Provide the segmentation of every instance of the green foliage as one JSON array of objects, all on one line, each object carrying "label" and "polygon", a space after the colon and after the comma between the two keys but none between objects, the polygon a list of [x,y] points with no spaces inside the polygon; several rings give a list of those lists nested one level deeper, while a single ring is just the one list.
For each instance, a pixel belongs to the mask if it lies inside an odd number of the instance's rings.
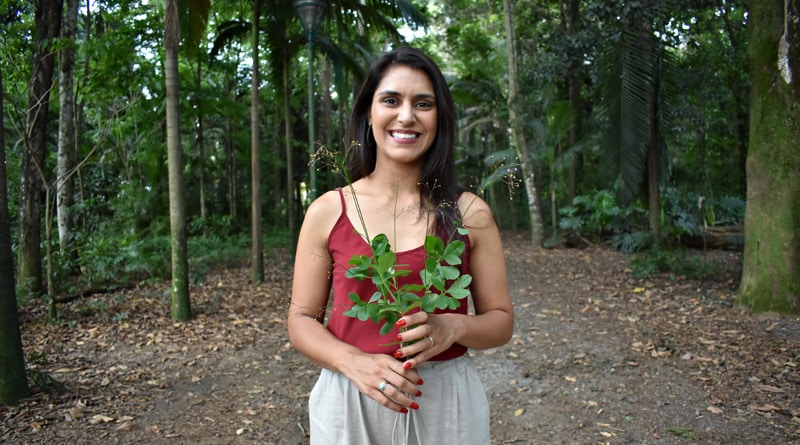
[{"label": "green foliage", "polygon": [[206,271],[214,267],[225,267],[241,264],[247,257],[250,246],[250,236],[243,234],[225,237],[215,236],[202,236],[190,237],[187,244],[189,256],[191,280],[195,283],[202,282]]},{"label": "green foliage", "polygon": [[608,190],[598,190],[589,195],[581,195],[574,198],[571,206],[560,208],[559,212],[561,216],[559,227],[563,230],[579,233],[583,236],[590,236],[594,238],[600,238],[608,234],[619,234],[634,230],[643,224],[644,210],[633,206],[622,208],[617,205],[614,194]]},{"label": "green foliage", "polygon": [[682,235],[702,235],[705,226],[739,225],[744,220],[745,203],[742,199],[729,196],[724,196],[718,199],[700,196],[693,192],[683,193],[674,188],[667,188],[662,195],[662,205],[667,232],[671,234],[676,239]]},{"label": "green foliage", "polygon": [[[86,240],[80,249],[81,267],[83,272],[82,279],[86,284],[93,285],[113,283],[161,281],[169,278],[171,253],[169,235],[131,236],[121,238],[113,234],[97,233]],[[216,235],[190,237],[187,244],[194,282],[200,281],[207,270],[213,267],[238,264],[246,257],[249,246],[249,237],[242,234],[222,238]]]},{"label": "green foliage", "polygon": [[420,272],[421,284],[408,284],[398,285],[398,278],[408,276],[411,271],[396,263],[396,254],[392,251],[386,235],[378,234],[370,243],[371,255],[356,255],[348,262],[352,267],[347,270],[345,277],[358,280],[370,279],[378,289],[368,301],[363,300],[358,294],[350,292],[349,297],[354,305],[343,314],[363,321],[370,319],[377,323],[384,322],[380,331],[383,336],[392,330],[397,319],[413,310],[420,309],[426,312],[445,309],[456,309],[469,294],[468,288],[472,279],[470,274],[461,274],[457,266],[461,264],[461,256],[465,249],[465,243],[457,239],[446,244],[436,236],[427,236],[424,244],[427,255],[424,269]]},{"label": "green foliage", "polygon": [[[560,229],[594,239],[610,238],[612,246],[620,252],[637,252],[648,248],[653,242],[647,226],[647,211],[636,202],[624,207],[618,205],[613,193],[607,190],[600,190],[588,195],[575,196],[573,205],[559,209],[560,216],[559,225]],[[717,199],[701,197],[693,193],[683,193],[673,188],[667,188],[662,194],[662,231],[673,244],[679,244],[682,235],[702,235],[704,226],[740,224],[743,220],[745,205],[744,201],[738,198],[726,196]]]},{"label": "green foliage", "polygon": [[698,255],[694,255],[685,250],[669,250],[653,247],[647,251],[636,255],[631,258],[631,269],[635,278],[643,278],[660,274],[668,274],[674,276],[678,276],[693,280],[707,280],[724,275],[720,272],[725,268],[718,260],[708,260]]},{"label": "green foliage", "polygon": [[625,253],[638,252],[643,250],[651,246],[653,242],[652,236],[649,231],[637,230],[639,231],[617,233],[612,236],[611,241],[612,245],[617,251]]},{"label": "green foliage", "polygon": [[678,437],[692,440],[697,438],[694,433],[691,429],[687,427],[683,427],[671,426],[669,429],[670,433]]},{"label": "green foliage", "polygon": [[233,218],[229,215],[213,215],[205,218],[197,217],[188,222],[189,237],[203,235],[209,237],[215,237],[224,238],[232,234],[236,233],[238,229]]}]

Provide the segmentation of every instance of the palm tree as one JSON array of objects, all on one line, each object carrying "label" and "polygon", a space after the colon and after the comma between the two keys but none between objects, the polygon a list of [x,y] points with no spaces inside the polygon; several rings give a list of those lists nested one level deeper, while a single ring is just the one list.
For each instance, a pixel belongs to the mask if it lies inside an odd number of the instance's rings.
[{"label": "palm tree", "polygon": [[179,4],[178,0],[166,0],[165,5],[164,37],[165,47],[166,117],[169,180],[172,280],[171,317],[177,321],[185,321],[192,317],[188,285],[188,258],[185,184],[183,174],[184,163],[181,143],[178,62],[181,32],[180,19],[183,17],[187,27],[188,42],[199,42],[200,31],[207,17],[210,4],[209,0],[194,0],[188,3],[182,2],[184,14],[180,14]]},{"label": "palm tree", "polygon": [[658,245],[661,241],[660,200],[659,186],[666,180],[667,147],[664,136],[665,120],[668,116],[670,93],[665,81],[669,77],[664,74],[674,67],[666,43],[663,38],[670,15],[676,5],[675,1],[659,2],[653,0],[643,3],[637,8],[626,9],[626,13],[616,11],[612,13],[619,20],[608,20],[620,26],[612,31],[616,36],[603,54],[601,74],[605,96],[603,111],[607,119],[609,127],[605,158],[606,170],[613,173],[619,201],[623,203],[631,202],[639,193],[645,182],[649,214],[649,227],[654,240]]}]

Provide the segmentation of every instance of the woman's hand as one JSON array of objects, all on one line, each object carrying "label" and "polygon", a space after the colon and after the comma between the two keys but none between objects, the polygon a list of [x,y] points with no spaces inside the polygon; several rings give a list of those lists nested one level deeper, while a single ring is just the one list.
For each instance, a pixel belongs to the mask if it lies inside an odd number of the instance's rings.
[{"label": "woman's hand", "polygon": [[396,341],[403,343],[413,343],[398,349],[395,353],[396,358],[410,358],[402,364],[405,369],[410,369],[432,358],[450,348],[459,338],[458,314],[431,314],[421,311],[401,317],[395,325],[401,327],[409,326],[411,327],[398,335]]},{"label": "woman's hand", "polygon": [[359,354],[349,358],[347,365],[341,368],[344,375],[355,384],[359,391],[391,410],[402,413],[407,413],[409,409],[418,409],[419,405],[411,396],[418,397],[422,395],[419,385],[423,383],[416,369],[403,367],[403,363],[385,354]]}]

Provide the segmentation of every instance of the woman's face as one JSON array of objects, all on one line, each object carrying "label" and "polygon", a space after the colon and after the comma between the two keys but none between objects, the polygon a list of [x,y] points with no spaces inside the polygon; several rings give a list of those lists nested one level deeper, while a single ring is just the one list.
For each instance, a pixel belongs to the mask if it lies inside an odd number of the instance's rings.
[{"label": "woman's face", "polygon": [[432,83],[423,71],[402,65],[398,65],[389,68],[378,85],[372,100],[369,119],[377,146],[377,158],[385,157],[396,162],[418,162],[432,144],[436,136],[437,128],[437,104]]}]

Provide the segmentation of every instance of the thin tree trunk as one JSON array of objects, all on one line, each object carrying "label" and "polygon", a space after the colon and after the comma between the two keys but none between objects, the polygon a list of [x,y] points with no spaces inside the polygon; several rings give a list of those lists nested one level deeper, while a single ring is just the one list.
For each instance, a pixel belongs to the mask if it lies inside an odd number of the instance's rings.
[{"label": "thin tree trunk", "polygon": [[[568,136],[568,143],[570,148],[575,145],[582,130],[581,107],[582,109],[581,90],[581,80],[582,76],[581,65],[579,56],[577,51],[573,51],[569,61],[567,78],[568,86],[568,95],[570,103],[575,114],[575,120],[574,125],[570,128]],[[567,27],[569,36],[577,38],[579,31],[580,0],[570,0],[568,6]],[[570,206],[576,194],[577,184],[577,173],[579,160],[579,156],[574,156],[570,162],[569,168],[568,189],[568,202]]]},{"label": "thin tree trunk", "polygon": [[263,242],[262,219],[261,184],[259,113],[259,21],[260,17],[259,2],[254,1],[254,13],[252,29],[253,49],[253,57],[251,96],[251,206],[251,280],[255,283],[262,283],[264,278]]},{"label": "thin tree trunk", "polygon": [[649,139],[647,143],[646,162],[647,191],[648,197],[649,229],[656,245],[661,245],[662,241],[661,226],[661,207],[659,186],[661,173],[659,167],[662,149],[660,141],[661,126],[659,120],[660,111],[658,107],[659,103],[658,97],[660,89],[659,83],[663,76],[660,72],[659,50],[652,40],[652,30],[649,24],[643,27],[642,36],[642,42],[648,46],[651,61],[648,67],[650,71],[650,78],[653,79],[650,83],[649,96],[646,100],[650,126]]},{"label": "thin tree trunk", "polygon": [[284,86],[283,91],[283,107],[285,134],[286,171],[286,188],[287,210],[289,238],[291,243],[289,252],[294,255],[296,244],[296,236],[294,180],[294,168],[292,144],[291,108],[290,106],[291,94],[289,90],[289,63],[283,63],[283,82]]},{"label": "thin tree trunk", "polygon": [[531,227],[531,239],[534,247],[541,247],[543,239],[543,225],[540,210],[541,206],[536,181],[535,169],[522,126],[520,112],[516,57],[516,36],[514,26],[513,4],[511,0],[503,0],[505,16],[506,39],[508,58],[508,71],[509,83],[508,106],[510,124],[512,132],[513,141],[520,159],[523,178],[528,200],[528,205]]},{"label": "thin tree trunk", "polygon": [[24,293],[40,294],[43,290],[41,239],[42,188],[45,180],[44,167],[46,149],[48,116],[55,61],[55,53],[51,46],[59,34],[62,15],[62,0],[36,0],[34,4],[35,14],[35,52],[32,68],[32,78],[25,127],[25,149],[23,154],[20,190],[20,203],[19,278],[19,287]]},{"label": "thin tree trunk", "polygon": [[[319,116],[320,120],[317,127],[319,135],[317,139],[324,145],[330,146],[333,142],[331,132],[334,127],[332,122],[333,112],[332,98],[330,94],[319,94],[320,106],[320,112]],[[331,91],[332,87],[333,77],[332,69],[330,61],[322,57],[322,72],[320,84],[323,92]]]},{"label": "thin tree trunk", "polygon": [[[232,221],[236,221],[237,215],[236,199],[237,195],[237,152],[234,140],[235,124],[232,118],[226,116],[225,121],[225,149],[226,157],[227,187],[227,194],[229,215]],[[235,85],[228,75],[226,79],[226,84],[234,102],[236,101],[236,96]]]},{"label": "thin tree trunk", "polygon": [[197,134],[196,139],[198,155],[199,197],[200,216],[203,221],[208,217],[205,195],[205,170],[204,163],[205,159],[204,144],[204,128],[202,104],[202,63],[204,52],[201,51],[197,58],[196,83],[197,92],[196,97],[196,107],[198,115],[197,122]]},{"label": "thin tree trunk", "polygon": [[743,271],[737,303],[751,307],[755,311],[800,312],[800,215],[800,152],[797,148],[797,142],[800,138],[800,68],[800,3],[790,0],[785,0],[785,5],[778,2],[752,2],[748,27],[750,33],[748,55],[751,84],[750,140],[747,164],[747,193]]},{"label": "thin tree trunk", "polygon": [[[85,42],[89,43],[92,36],[92,23],[91,0],[86,0],[84,14],[83,29]],[[76,94],[75,123],[75,128],[78,129],[82,128],[84,117],[83,103],[80,99],[80,94]],[[87,220],[85,206],[79,204],[79,216],[75,217],[73,221],[74,225],[85,231],[87,230]],[[81,204],[85,203],[83,180],[80,165],[76,171],[78,192],[78,203]],[[80,91],[81,85],[85,84],[89,77],[90,57],[87,53],[83,59],[82,81],[75,90]],[[76,130],[75,158],[72,159],[77,159],[80,137]],[[75,250],[75,257],[77,265],[77,250]]]},{"label": "thin tree trunk", "polygon": [[[59,240],[59,247],[62,258],[69,259],[78,259],[75,255],[76,250],[72,248],[74,224],[72,213],[74,182],[72,174],[77,146],[76,135],[76,123],[74,86],[75,38],[77,26],[78,0],[66,0],[66,12],[61,32],[62,39],[67,43],[60,51],[59,100],[59,133],[58,144],[56,194],[57,206],[57,221]],[[77,272],[76,263],[67,261],[74,266],[69,269],[71,274]]]},{"label": "thin tree trunk", "polygon": [[[731,89],[733,97],[733,102],[734,118],[736,123],[737,149],[740,182],[741,190],[737,191],[744,193],[746,190],[746,167],[748,143],[748,128],[746,111],[744,107],[746,101],[748,86],[737,80]],[[736,55],[739,51],[740,45],[729,16],[730,6],[727,2],[721,2],[720,15],[724,24],[723,28],[728,36],[732,52]]]},{"label": "thin tree trunk", "polygon": [[[11,236],[11,224],[8,206],[8,186],[5,153],[4,113],[0,112],[0,377],[0,404],[8,404],[13,405],[29,394],[17,307],[16,292],[14,280],[14,267]],[[0,110],[4,110],[4,92],[2,78],[2,72],[0,70]]]},{"label": "thin tree trunk", "polygon": [[657,123],[652,120],[655,110],[652,109],[655,105],[651,103],[651,138],[648,144],[646,158],[647,182],[649,226],[653,239],[656,245],[660,245],[662,240],[661,229],[661,208],[659,186],[659,147],[656,134],[657,130]]},{"label": "thin tree trunk", "polygon": [[181,141],[179,101],[178,57],[180,30],[178,12],[178,0],[166,0],[165,17],[165,48],[166,106],[169,188],[169,199],[171,238],[172,285],[171,318],[176,321],[186,321],[192,318],[188,282],[188,260],[186,214],[186,197],[183,173],[184,164]]}]

